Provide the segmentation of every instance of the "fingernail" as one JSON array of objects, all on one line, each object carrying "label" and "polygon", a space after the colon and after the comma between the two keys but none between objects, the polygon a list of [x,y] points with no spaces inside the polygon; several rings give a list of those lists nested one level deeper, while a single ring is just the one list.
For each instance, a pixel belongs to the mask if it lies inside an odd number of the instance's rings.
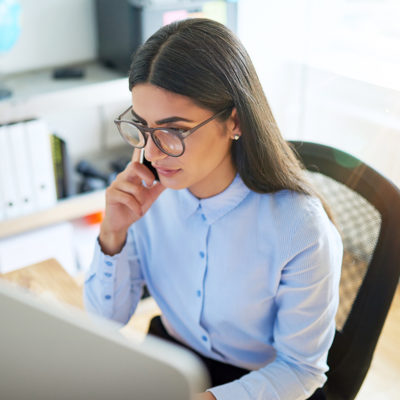
[{"label": "fingernail", "polygon": [[148,184],[144,181],[142,181],[143,185],[147,188],[150,188],[154,185],[155,181],[154,181],[149,184]]}]

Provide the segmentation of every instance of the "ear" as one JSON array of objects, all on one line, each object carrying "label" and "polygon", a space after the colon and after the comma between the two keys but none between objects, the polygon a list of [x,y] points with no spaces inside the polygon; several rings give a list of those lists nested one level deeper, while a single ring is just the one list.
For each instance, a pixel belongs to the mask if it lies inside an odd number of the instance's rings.
[{"label": "ear", "polygon": [[236,108],[233,108],[231,114],[228,118],[227,123],[228,134],[230,138],[237,140],[241,135],[241,130]]}]

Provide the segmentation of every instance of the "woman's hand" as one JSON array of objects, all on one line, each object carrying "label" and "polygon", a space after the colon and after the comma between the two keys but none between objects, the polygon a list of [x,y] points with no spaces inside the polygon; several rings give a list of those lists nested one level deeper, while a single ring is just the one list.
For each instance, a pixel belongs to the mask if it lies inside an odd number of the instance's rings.
[{"label": "woman's hand", "polygon": [[[101,225],[99,239],[102,250],[106,254],[112,255],[118,253],[122,248],[125,242],[128,227],[142,217],[165,188],[158,182],[153,185],[155,177],[151,171],[144,165],[139,163],[140,151],[135,148],[131,161],[106,190],[106,203],[105,216]],[[142,185],[144,180],[146,186]]]},{"label": "woman's hand", "polygon": [[216,400],[215,396],[210,392],[202,392],[204,393],[199,393],[194,396],[193,400]]}]

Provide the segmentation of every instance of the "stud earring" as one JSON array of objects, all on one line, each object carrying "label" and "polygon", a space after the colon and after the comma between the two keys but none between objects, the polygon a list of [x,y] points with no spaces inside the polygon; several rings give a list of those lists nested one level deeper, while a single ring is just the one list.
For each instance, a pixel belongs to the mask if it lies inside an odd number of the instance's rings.
[{"label": "stud earring", "polygon": [[240,135],[239,134],[235,134],[233,138],[233,140],[237,141],[240,137]]}]

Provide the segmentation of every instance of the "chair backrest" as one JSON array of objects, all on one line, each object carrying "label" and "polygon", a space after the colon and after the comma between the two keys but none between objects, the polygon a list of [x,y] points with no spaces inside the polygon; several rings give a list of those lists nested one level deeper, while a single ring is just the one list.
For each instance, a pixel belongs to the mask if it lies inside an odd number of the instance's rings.
[{"label": "chair backrest", "polygon": [[387,179],[367,165],[349,154],[328,146],[308,142],[290,141],[292,146],[305,166],[310,180],[326,201],[332,212],[336,224],[342,236],[344,247],[344,254],[340,287],[340,302],[336,320],[337,326],[336,334],[328,356],[329,371],[327,381],[323,389],[327,399],[354,399],[359,390],[369,368],[376,345],[398,284],[400,273],[400,190]]}]

